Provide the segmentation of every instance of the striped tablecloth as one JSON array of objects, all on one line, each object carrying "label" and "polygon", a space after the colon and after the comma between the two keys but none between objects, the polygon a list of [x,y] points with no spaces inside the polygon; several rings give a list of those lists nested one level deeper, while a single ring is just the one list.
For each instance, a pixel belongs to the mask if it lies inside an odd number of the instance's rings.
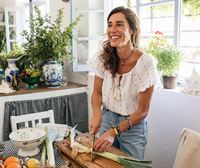
[{"label": "striped tablecloth", "polygon": [[[2,143],[4,143],[4,157],[6,158],[10,156],[16,156],[21,159],[23,157],[18,156],[17,154],[18,148],[10,141],[6,141]],[[64,166],[64,162],[65,162],[61,156],[60,156],[58,152],[54,147],[54,153],[56,165],[56,168],[60,168],[63,164]],[[37,159],[40,160],[41,158],[41,152],[37,155],[33,157]]]}]

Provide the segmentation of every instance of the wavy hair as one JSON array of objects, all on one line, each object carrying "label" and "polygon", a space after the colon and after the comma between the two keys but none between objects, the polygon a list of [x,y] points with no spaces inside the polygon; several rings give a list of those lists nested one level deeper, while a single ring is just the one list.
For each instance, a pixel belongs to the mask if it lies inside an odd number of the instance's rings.
[{"label": "wavy hair", "polygon": [[[138,48],[140,37],[140,22],[138,17],[135,12],[134,13],[131,9],[120,6],[121,7],[114,8],[110,13],[107,18],[107,22],[108,22],[111,16],[116,13],[123,13],[127,20],[130,28],[133,32],[133,36],[132,34],[131,39],[132,45],[136,48]],[[111,47],[111,45],[108,39],[106,38],[107,39],[103,41],[103,50],[100,56],[102,59],[104,66],[105,69],[110,71],[113,77],[115,77],[116,72],[117,73],[119,65],[119,56],[118,58],[116,47]]]}]

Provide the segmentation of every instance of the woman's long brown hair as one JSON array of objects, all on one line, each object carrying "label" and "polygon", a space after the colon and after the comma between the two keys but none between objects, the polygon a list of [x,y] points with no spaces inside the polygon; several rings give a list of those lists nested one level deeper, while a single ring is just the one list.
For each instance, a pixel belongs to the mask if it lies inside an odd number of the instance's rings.
[{"label": "woman's long brown hair", "polygon": [[[137,48],[139,44],[140,36],[140,22],[138,17],[131,9],[123,7],[116,7],[118,8],[114,8],[110,13],[107,18],[107,22],[108,22],[111,16],[116,13],[120,13],[119,12],[124,14],[132,31],[133,31],[133,35],[131,36],[131,40],[133,47]],[[108,39],[106,39],[103,43],[103,50],[100,56],[103,62],[104,67],[105,69],[110,71],[113,77],[115,77],[116,72],[117,73],[119,65],[119,56],[118,58],[116,47],[111,47],[111,45]]]}]

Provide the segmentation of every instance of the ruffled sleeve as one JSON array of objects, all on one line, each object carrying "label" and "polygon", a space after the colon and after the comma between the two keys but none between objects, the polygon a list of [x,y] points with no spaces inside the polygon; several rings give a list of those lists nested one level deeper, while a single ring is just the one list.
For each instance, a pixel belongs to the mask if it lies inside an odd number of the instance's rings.
[{"label": "ruffled sleeve", "polygon": [[95,75],[103,79],[104,78],[104,74],[105,68],[104,68],[102,60],[100,58],[100,52],[98,52],[93,58],[88,61],[88,63],[93,69],[95,73]]},{"label": "ruffled sleeve", "polygon": [[139,81],[138,88],[138,92],[142,92],[146,90],[148,88],[154,85],[154,86],[159,87],[160,83],[160,80],[156,66],[157,62],[156,61],[152,56],[148,55],[144,55],[139,61],[140,61],[140,66],[138,68],[138,83]]}]

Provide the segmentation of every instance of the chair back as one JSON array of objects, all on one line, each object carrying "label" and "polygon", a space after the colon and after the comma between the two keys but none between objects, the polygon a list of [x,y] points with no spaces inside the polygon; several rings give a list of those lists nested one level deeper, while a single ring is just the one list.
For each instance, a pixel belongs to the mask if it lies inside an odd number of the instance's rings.
[{"label": "chair back", "polygon": [[200,166],[200,132],[193,130],[185,128],[184,128],[181,133],[178,148],[176,154],[175,162],[174,163],[173,168],[199,168]]},{"label": "chair back", "polygon": [[48,119],[48,123],[52,123],[53,124],[55,123],[54,118],[54,114],[53,110],[49,110],[47,111],[34,113],[22,115],[16,116],[11,116],[11,125],[12,131],[14,131],[18,129],[18,124],[20,124],[24,123],[24,126],[27,127],[34,127],[38,124],[45,123],[42,121],[47,121]]}]

